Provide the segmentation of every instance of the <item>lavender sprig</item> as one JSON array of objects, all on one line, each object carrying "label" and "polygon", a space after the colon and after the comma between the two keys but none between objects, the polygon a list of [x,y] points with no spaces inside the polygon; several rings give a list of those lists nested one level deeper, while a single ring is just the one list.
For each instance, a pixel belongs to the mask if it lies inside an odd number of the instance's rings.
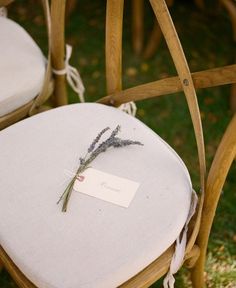
[{"label": "lavender sprig", "polygon": [[[74,184],[79,175],[87,169],[92,161],[100,154],[104,152],[108,149],[112,147],[114,148],[118,148],[127,146],[132,145],[144,145],[140,142],[127,139],[123,139],[116,137],[119,132],[121,128],[119,124],[112,132],[110,136],[104,141],[100,144],[99,143],[100,140],[103,134],[111,128],[108,127],[104,128],[97,136],[89,147],[86,155],[83,159],[82,157],[79,158],[80,164],[76,172],[74,177],[71,180],[67,186],[65,190],[59,199],[57,203],[58,204],[62,201],[63,201],[62,212],[66,212],[69,200],[72,193]],[[99,144],[97,148],[95,149],[96,144]]]},{"label": "lavender sprig", "polygon": [[94,150],[95,146],[99,141],[102,136],[106,131],[110,129],[111,128],[107,127],[103,129],[97,136],[92,143],[88,149],[88,153],[90,153]]}]

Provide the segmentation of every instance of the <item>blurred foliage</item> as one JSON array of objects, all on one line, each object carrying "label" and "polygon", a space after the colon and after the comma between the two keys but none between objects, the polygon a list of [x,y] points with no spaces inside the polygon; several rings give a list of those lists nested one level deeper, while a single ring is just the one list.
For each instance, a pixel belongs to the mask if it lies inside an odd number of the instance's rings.
[{"label": "blurred foliage", "polygon": [[[191,70],[193,72],[234,63],[235,53],[235,44],[232,39],[231,23],[227,14],[217,2],[212,0],[205,1],[206,7],[204,11],[199,10],[192,1],[176,0],[174,5],[171,9],[171,13]],[[73,11],[67,18],[66,34],[67,42],[74,46],[73,55],[71,61],[79,70],[86,88],[86,101],[94,101],[105,95],[105,64],[104,54],[105,2],[101,0],[97,1],[90,1],[80,0]],[[198,165],[195,141],[190,117],[183,93],[177,93],[163,97],[138,103],[138,117],[168,142],[181,156],[189,169],[195,189],[197,189],[199,181]],[[213,227],[209,244],[209,250],[206,268],[206,275],[207,287],[236,287],[236,194],[236,166],[234,162],[223,191]],[[123,42],[123,85],[125,89],[129,87],[177,74],[164,40],[161,43],[155,55],[149,60],[144,60],[139,56],[134,55],[131,43],[131,12],[130,1],[125,1],[124,29]],[[217,146],[224,130],[232,116],[229,106],[230,85],[208,89],[204,89],[197,91],[205,135],[207,162],[209,168]],[[20,0],[10,7],[9,17],[14,19],[26,28],[45,53],[47,49],[47,41],[45,23],[39,3],[32,0]],[[155,19],[148,2],[145,0],[145,44],[148,39]],[[182,288],[190,286],[187,272],[183,269],[177,274],[176,287]],[[7,288],[14,287],[7,273],[3,271],[0,275],[0,287]],[[70,103],[78,102],[77,96],[69,88],[69,95]],[[160,281],[151,287],[161,287]]]}]

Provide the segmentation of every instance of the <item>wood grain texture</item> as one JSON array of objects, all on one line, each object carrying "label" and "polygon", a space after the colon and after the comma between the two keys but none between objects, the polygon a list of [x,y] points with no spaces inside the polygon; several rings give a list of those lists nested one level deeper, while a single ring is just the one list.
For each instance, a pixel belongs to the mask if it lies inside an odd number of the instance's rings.
[{"label": "wood grain texture", "polygon": [[[52,44],[51,42],[52,48],[51,52],[52,60],[52,65],[53,69],[57,70],[61,70],[65,68],[64,60],[65,56],[65,37],[64,33],[65,33],[64,29],[65,23],[65,16],[66,0],[51,0],[51,30]],[[66,86],[65,75],[58,75],[54,74],[55,82],[54,99],[53,99],[56,106],[59,106],[68,104]]]},{"label": "wood grain texture", "polygon": [[42,0],[42,4],[43,4],[45,18],[47,26],[48,46],[47,64],[44,79],[43,86],[39,94],[35,99],[32,106],[31,107],[29,112],[29,116],[36,114],[38,110],[39,110],[41,105],[46,102],[51,95],[53,91],[52,86],[49,82],[53,83],[53,88],[55,88],[52,76],[52,72],[51,53],[52,47],[51,26],[51,19],[49,3],[47,0]]},{"label": "wood grain texture", "polygon": [[33,104],[34,100],[33,100],[28,103],[24,105],[18,109],[1,117],[0,118],[0,130],[5,128],[17,122],[27,116],[29,111]]},{"label": "wood grain texture", "polygon": [[122,39],[123,17],[123,12],[124,0],[107,0],[106,21],[106,41],[105,46],[106,68],[106,75],[107,93],[109,94],[113,93],[122,89]]},{"label": "wood grain texture", "polygon": [[[168,270],[174,252],[174,248],[172,244],[172,246],[166,250],[163,254],[152,263],[143,270],[133,277],[118,287],[122,288],[141,288],[148,287],[163,276]],[[18,268],[0,245],[0,258],[4,264],[5,267],[13,279],[17,284],[21,288],[37,288]],[[199,254],[199,248],[195,245],[189,253],[185,255],[184,261],[191,261],[191,259],[195,259]],[[37,287],[40,288],[42,287]]]},{"label": "wood grain texture", "polygon": [[118,287],[123,288],[144,288],[148,287],[160,278],[168,271],[169,267],[174,251],[174,247],[172,246],[156,260],[139,273],[120,286]]},{"label": "wood grain texture", "polygon": [[170,15],[166,4],[164,0],[150,0],[153,9],[158,21],[172,57],[179,77],[181,82],[182,87],[186,97],[192,120],[197,143],[199,159],[200,169],[200,178],[202,193],[204,193],[205,185],[205,175],[206,171],[205,154],[204,141],[200,113],[197,100],[196,94],[191,75],[184,53],[176,31]]},{"label": "wood grain texture", "polygon": [[[176,77],[171,77],[152,82],[145,84],[136,86],[132,88],[126,89],[121,91],[104,97],[98,100],[97,102],[109,105],[113,103],[114,106],[118,106],[124,103],[132,101],[139,101],[160,96],[179,92],[183,90],[179,76],[174,76]],[[219,68],[211,69],[193,73],[191,74],[192,76],[193,82],[196,89],[213,87],[227,84],[236,83],[236,64],[232,65]]]},{"label": "wood grain texture", "polygon": [[[236,82],[236,65],[202,71],[191,74],[188,67],[184,54],[167,8],[163,0],[150,0],[166,40],[178,73],[178,77],[171,77],[142,85],[122,91],[120,91],[122,87],[121,71],[122,69],[122,59],[121,55],[122,49],[122,34],[123,0],[107,0],[106,43],[106,64],[107,90],[110,95],[99,100],[100,103],[109,104],[114,104],[118,106],[123,103],[155,97],[180,91],[184,91],[190,110],[197,140],[200,164],[201,184],[204,189],[205,167],[205,158],[204,147],[200,115],[196,97],[195,88],[203,88],[227,84]],[[186,252],[184,260],[188,267],[193,267],[192,274],[193,284],[195,288],[203,288],[203,273],[207,243],[216,208],[225,179],[236,152],[236,115],[232,121],[228,128],[218,149],[208,176],[206,190],[206,194],[201,194],[196,216],[191,222]],[[168,270],[174,250],[173,245],[157,259],[143,270],[123,284],[119,287],[126,288],[135,288],[148,287],[165,274]],[[29,281],[15,265],[0,245],[0,258],[11,275],[18,285],[23,288],[36,288],[36,286]],[[55,32],[58,27],[54,27],[54,52],[53,57],[60,56],[56,69],[60,69],[64,68],[64,61],[62,61],[64,53],[63,38],[55,38]],[[64,4],[62,0],[52,0],[52,16],[57,12],[62,16],[64,7],[57,8],[58,3]],[[64,85],[62,81],[55,84],[57,88]],[[57,18],[53,25],[59,22],[59,18]],[[200,226],[200,232],[198,238],[197,237]],[[196,237],[198,246],[195,243]]]},{"label": "wood grain texture", "polygon": [[206,253],[209,236],[211,229],[217,206],[219,201],[223,186],[225,182],[228,172],[233,161],[236,155],[236,116],[235,114],[227,128],[225,133],[218,148],[211,166],[208,176],[207,180],[206,191],[203,208],[200,229],[199,234],[197,239],[197,243],[201,249],[201,253],[199,258],[192,272],[192,276],[193,282],[195,288],[203,287],[204,282],[204,278],[203,276]]},{"label": "wood grain texture", "polygon": [[[174,63],[187,101],[193,125],[197,145],[199,164],[200,180],[201,192],[204,196],[205,185],[206,165],[204,140],[201,120],[199,108],[195,89],[189,68],[179,39],[174,25],[170,15],[166,4],[164,0],[150,0],[150,2],[157,19],[165,39]],[[201,214],[203,202],[202,197],[199,204],[197,214],[193,231],[188,241],[188,244],[186,250],[187,252],[191,250],[195,242],[196,238],[200,225]]]},{"label": "wood grain texture", "polygon": [[[171,247],[167,249],[164,253],[153,262],[149,265],[143,270],[136,275],[120,286],[118,287],[123,288],[145,288],[149,287],[164,275],[166,274],[169,269],[169,267],[174,251],[174,246],[172,245]],[[199,255],[199,248],[195,244],[189,252],[190,253],[186,253],[184,260],[184,262],[186,262],[188,266],[194,265],[195,262]]]},{"label": "wood grain texture", "polygon": [[[32,282],[27,279],[24,275],[18,268],[10,258],[4,250],[0,244],[0,258],[2,261],[5,267],[17,285],[21,288],[37,288]],[[37,287],[40,288],[42,287]]]}]

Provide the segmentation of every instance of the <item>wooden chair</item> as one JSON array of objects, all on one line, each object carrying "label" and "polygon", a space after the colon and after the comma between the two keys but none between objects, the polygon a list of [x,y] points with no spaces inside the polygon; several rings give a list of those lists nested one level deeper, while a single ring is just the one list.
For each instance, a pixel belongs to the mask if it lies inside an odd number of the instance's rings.
[{"label": "wooden chair", "polygon": [[[233,36],[233,40],[235,44],[236,41],[236,7],[235,2],[234,2],[230,0],[221,0],[220,2],[225,8],[229,15],[231,21]],[[236,86],[234,83],[231,87],[230,102],[231,111],[236,112]],[[236,57],[234,54],[234,58],[236,59]]]},{"label": "wooden chair", "polygon": [[[236,117],[232,120],[219,147],[205,186],[205,156],[201,120],[194,87],[202,88],[236,82],[236,65],[191,74],[166,5],[163,0],[150,0],[175,64],[178,76],[157,81],[122,91],[121,76],[121,61],[123,0],[107,0],[106,41],[106,60],[107,96],[94,103],[68,105],[42,113],[11,126],[0,133],[1,150],[0,155],[1,182],[0,205],[0,259],[19,287],[136,287],[148,287],[168,271],[175,272],[172,267],[177,253],[174,243],[182,231],[182,243],[186,231],[189,226],[185,252],[180,262],[185,262],[190,267],[195,267],[192,273],[193,285],[197,288],[202,288],[204,259],[210,229],[222,186],[236,151]],[[108,125],[113,126],[121,124],[123,136],[141,141],[145,146],[108,152],[94,162],[95,168],[127,178],[139,181],[141,185],[129,208],[125,209],[79,193],[73,193],[68,211],[64,215],[56,203],[63,189],[64,169],[71,169],[79,156],[83,153],[99,131]],[[184,91],[192,118],[197,144],[199,157],[201,192],[196,212],[189,225],[185,224],[191,203],[192,191],[191,183],[186,167],[174,151],[161,139],[140,121],[112,107],[125,103],[177,92]]]},{"label": "wooden chair", "polygon": [[[32,115],[45,109],[41,107],[52,94],[54,94],[54,106],[67,104],[67,100],[65,86],[65,75],[52,75],[52,67],[57,70],[64,69],[64,28],[63,5],[64,1],[51,1],[51,13],[47,0],[43,0],[42,2],[45,13],[48,33],[48,50],[47,63],[40,49],[34,41],[24,29],[15,22],[7,18],[1,17],[1,27],[0,31],[1,35],[1,90],[0,129],[8,126],[24,118],[28,115]],[[0,1],[0,7],[4,7],[14,1]],[[53,29],[51,34],[51,24]]]}]

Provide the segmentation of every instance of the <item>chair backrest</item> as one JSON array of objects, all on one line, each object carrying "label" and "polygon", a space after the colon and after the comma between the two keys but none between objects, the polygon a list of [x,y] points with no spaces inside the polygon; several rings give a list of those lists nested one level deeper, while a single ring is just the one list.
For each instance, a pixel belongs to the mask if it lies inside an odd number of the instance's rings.
[{"label": "chair backrest", "polygon": [[[191,74],[180,42],[171,18],[164,0],[150,0],[151,5],[158,21],[172,57],[179,77],[171,77],[131,88],[122,91],[122,34],[123,0],[107,0],[106,29],[106,75],[108,96],[97,101],[101,103],[116,106],[132,101],[137,101],[172,93],[183,91],[186,97],[194,128],[197,143],[200,168],[201,194],[196,215],[193,221],[193,227],[190,231],[186,252],[189,253],[195,242],[199,233],[198,241],[201,251],[201,257],[199,263],[204,264],[206,248],[208,242],[208,238],[221,191],[232,160],[235,155],[236,143],[236,117],[234,117],[226,132],[221,144],[216,155],[209,174],[206,188],[205,185],[205,176],[206,170],[204,145],[202,127],[199,109],[196,95],[195,88],[203,88],[217,86],[236,82],[236,65],[227,66],[199,72]],[[217,185],[215,179],[220,179]]]},{"label": "chair backrest", "polygon": [[[106,67],[107,89],[109,96],[102,98],[99,102],[110,105],[119,106],[120,104],[143,99],[180,91],[184,91],[192,118],[194,128],[197,141],[199,155],[202,195],[197,214],[193,231],[192,230],[188,241],[187,252],[194,244],[200,228],[200,232],[197,240],[201,249],[204,250],[206,246],[215,211],[224,181],[236,152],[236,115],[233,119],[227,130],[220,146],[217,152],[208,177],[206,189],[205,188],[205,157],[202,128],[200,115],[194,85],[198,87],[207,87],[229,83],[236,82],[236,65],[196,73],[191,75],[179,40],[164,0],[150,0],[168,45],[178,73],[178,77],[174,77],[157,81],[129,89],[121,91],[122,87],[122,36],[123,0],[107,0],[106,44]],[[52,50],[55,49],[52,56],[56,62],[56,49],[64,58],[64,46],[62,46],[64,31],[61,30],[61,35],[59,36],[56,31],[57,27],[56,22],[61,21],[60,16],[52,25],[52,34],[55,38],[52,42]],[[58,15],[63,14],[65,0],[52,0],[51,5],[51,10],[52,16],[58,9],[62,9]],[[57,64],[52,65],[57,69],[63,69],[64,62],[60,60]],[[25,284],[23,281],[22,287],[36,287],[31,283]],[[59,1],[63,4],[57,8]],[[63,78],[58,77],[63,84]],[[60,44],[56,45],[58,39]],[[220,179],[216,183],[215,179]],[[14,265],[13,262],[8,265]],[[21,271],[18,271],[19,276]],[[6,254],[6,261],[8,259]]]},{"label": "chair backrest", "polygon": [[51,20],[50,9],[48,0],[42,0],[42,2],[46,23],[47,28],[48,44],[47,67],[43,85],[43,86],[41,91],[37,97],[35,99],[32,106],[31,107],[29,113],[30,116],[36,113],[37,113],[37,109],[46,101],[51,93],[51,91],[49,92],[50,83],[52,76],[52,67],[51,54],[52,46],[51,27]]},{"label": "chair backrest", "polygon": [[[52,70],[60,71],[65,69],[65,18],[66,0],[52,0],[50,6],[48,0],[42,0],[47,27],[48,39],[48,67],[45,78],[45,82],[51,77]],[[63,74],[53,73],[54,83],[53,97],[52,101],[54,106],[60,106],[68,104],[68,101],[66,87],[66,75],[62,73]],[[35,105],[41,106],[45,100],[45,96],[40,97],[40,94],[35,100]],[[45,95],[44,87],[45,89],[47,86],[47,82],[43,88],[41,94]]]},{"label": "chair backrest", "polygon": [[[200,178],[202,195],[204,195],[205,185],[205,177],[206,169],[204,144],[202,126],[199,108],[193,81],[184,53],[176,31],[166,4],[164,0],[150,0],[151,5],[161,28],[177,71],[179,77],[181,90],[183,90],[187,101],[192,120],[197,143],[200,167]],[[111,95],[100,100],[97,102],[118,106],[129,101],[124,97],[119,92],[122,88],[122,34],[123,12],[124,0],[107,0],[106,25],[106,71],[107,93]],[[199,206],[197,219],[195,223],[194,233],[192,235],[188,247],[192,247],[196,239],[200,224],[200,220],[203,201],[203,197],[201,197]],[[137,93],[132,100],[136,100],[139,93]],[[112,96],[118,93],[117,97]],[[154,92],[158,95],[158,90]]]}]

